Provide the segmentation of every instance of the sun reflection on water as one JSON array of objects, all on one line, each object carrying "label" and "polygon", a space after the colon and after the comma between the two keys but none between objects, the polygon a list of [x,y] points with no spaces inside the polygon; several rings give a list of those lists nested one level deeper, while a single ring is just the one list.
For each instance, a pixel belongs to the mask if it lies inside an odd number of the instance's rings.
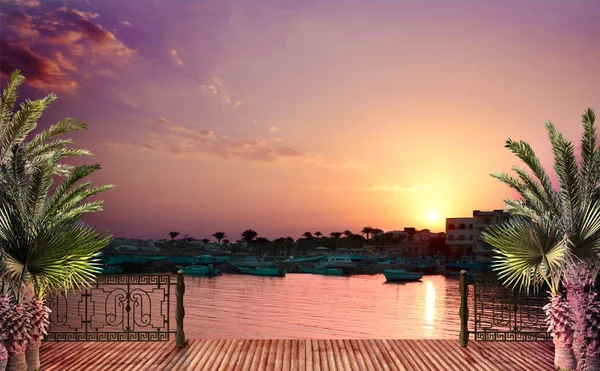
[{"label": "sun reflection on water", "polygon": [[436,291],[433,282],[427,280],[426,285],[426,294],[425,298],[424,319],[424,323],[423,327],[425,336],[429,337],[433,335],[434,331],[434,324],[436,309]]}]

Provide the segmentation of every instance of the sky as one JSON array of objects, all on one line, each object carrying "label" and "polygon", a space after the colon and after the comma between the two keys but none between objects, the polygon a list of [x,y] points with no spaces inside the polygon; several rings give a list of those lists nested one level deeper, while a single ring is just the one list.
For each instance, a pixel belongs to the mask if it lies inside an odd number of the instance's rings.
[{"label": "sky", "polygon": [[68,116],[88,124],[88,130],[71,135],[78,146],[89,148],[103,169],[93,176],[94,183],[112,183],[118,187],[102,194],[104,209],[87,220],[121,238],[165,238],[170,230],[202,239],[222,230],[234,241],[246,229],[254,229],[262,237],[301,236],[302,232],[358,231],[367,225],[387,230],[412,227],[443,231],[446,217],[470,216],[473,209],[503,209],[503,198],[512,194],[489,173],[509,170],[520,162],[503,146],[507,138],[529,141],[549,171],[552,166],[552,155],[543,124],[551,120],[565,136],[578,142],[581,135],[581,115],[588,107],[600,109],[600,1],[323,0],[283,1],[122,0],[76,1],[0,0],[0,66],[3,87],[10,72],[19,68],[27,78],[19,96],[36,100],[54,91],[58,97],[38,123],[42,129]]}]

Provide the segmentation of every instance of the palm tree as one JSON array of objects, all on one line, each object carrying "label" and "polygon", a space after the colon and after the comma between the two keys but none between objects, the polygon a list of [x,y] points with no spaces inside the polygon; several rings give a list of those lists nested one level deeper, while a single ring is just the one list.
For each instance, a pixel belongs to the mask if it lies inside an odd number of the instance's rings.
[{"label": "palm tree", "polygon": [[181,232],[174,231],[170,231],[167,233],[170,237],[172,242],[174,242],[174,240],[180,233]]},{"label": "palm tree", "polygon": [[[52,154],[28,163],[27,143],[19,143],[13,145],[4,158],[8,160],[1,164],[3,196],[0,200],[0,275],[9,288],[16,305],[25,309],[32,318],[36,318],[27,336],[21,332],[17,335],[28,337],[28,348],[32,356],[28,361],[30,370],[39,368],[39,350],[48,312],[43,303],[46,294],[52,292],[62,292],[86,286],[101,270],[97,254],[110,243],[110,237],[81,222],[84,213],[102,211],[102,201],[85,202],[91,197],[114,186],[108,185],[90,188],[91,182],[78,183],[101,167],[97,164],[74,167],[71,173],[51,192],[53,178],[63,154],[58,149]],[[25,291],[33,291],[34,298],[22,304]],[[12,359],[24,360],[24,353],[11,354]]]},{"label": "palm tree", "polygon": [[321,237],[322,236],[324,235],[319,231],[315,232],[314,235],[315,235],[317,239]]},{"label": "palm tree", "polygon": [[223,232],[217,232],[212,235],[212,236],[217,239],[218,243],[219,244],[220,244],[222,239],[223,239],[228,236]]},{"label": "palm tree", "polygon": [[513,167],[518,179],[504,173],[491,174],[517,192],[520,196],[518,200],[505,199],[507,210],[511,215],[510,220],[488,227],[483,234],[484,240],[494,247],[497,255],[494,266],[504,284],[515,289],[537,289],[544,283],[548,286],[551,294],[550,302],[546,308],[554,335],[556,353],[555,364],[563,369],[575,368],[571,346],[573,339],[573,329],[568,325],[571,321],[564,298],[559,290],[564,271],[575,262],[583,262],[590,266],[597,264],[600,257],[600,152],[596,144],[595,113],[589,108],[583,115],[583,134],[581,142],[581,161],[577,161],[573,144],[558,133],[552,123],[547,123],[546,127],[554,156],[554,166],[558,179],[559,191],[555,190],[548,175],[528,143],[506,140],[506,146],[529,168],[531,175],[520,167]]},{"label": "palm tree", "polygon": [[248,243],[252,242],[257,235],[258,235],[257,232],[251,229],[249,229],[244,231],[243,231],[241,235],[243,240],[247,241]]},{"label": "palm tree", "polygon": [[307,238],[305,239],[310,239],[314,238],[311,232],[304,232],[303,235],[303,237]]},{"label": "palm tree", "polygon": [[205,246],[206,245],[210,242],[210,239],[206,238],[205,238],[201,240]]},{"label": "palm tree", "polygon": [[346,238],[349,238],[353,233],[349,230],[348,229],[343,232],[343,233]]},{"label": "palm tree", "polygon": [[373,228],[369,226],[365,227],[361,230],[361,233],[365,235],[367,240],[369,237],[372,232]]},{"label": "palm tree", "polygon": [[331,231],[330,236],[335,239],[339,239],[343,233],[339,232],[332,232]]},{"label": "palm tree", "polygon": [[375,239],[376,244],[380,243],[379,242],[379,234],[383,233],[383,230],[378,228],[372,228],[371,231],[371,237]]}]

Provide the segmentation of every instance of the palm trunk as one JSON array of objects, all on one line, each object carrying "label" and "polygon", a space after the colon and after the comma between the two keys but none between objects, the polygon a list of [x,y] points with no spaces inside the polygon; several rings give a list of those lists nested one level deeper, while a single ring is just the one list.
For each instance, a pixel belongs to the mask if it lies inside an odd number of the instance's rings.
[{"label": "palm trunk", "polygon": [[563,371],[570,371],[575,370],[577,366],[577,362],[575,358],[573,350],[570,345],[567,345],[556,340],[556,337],[554,341],[555,348],[555,352],[554,363],[556,370]]},{"label": "palm trunk", "polygon": [[39,342],[35,344],[31,344],[28,348],[25,353],[26,357],[27,367],[28,371],[36,371],[40,369],[40,360],[39,356],[40,352],[40,346],[41,344]]},{"label": "palm trunk", "polygon": [[570,307],[560,294],[551,296],[550,301],[544,308],[547,315],[547,320],[549,329],[552,333],[555,350],[555,355],[554,362],[556,370],[560,370],[564,371],[571,370],[575,370],[577,366],[577,362],[572,347],[573,340],[572,317]]},{"label": "palm trunk", "polygon": [[8,362],[6,370],[9,371],[28,371],[25,353],[21,353],[23,354],[10,354],[8,360]]}]

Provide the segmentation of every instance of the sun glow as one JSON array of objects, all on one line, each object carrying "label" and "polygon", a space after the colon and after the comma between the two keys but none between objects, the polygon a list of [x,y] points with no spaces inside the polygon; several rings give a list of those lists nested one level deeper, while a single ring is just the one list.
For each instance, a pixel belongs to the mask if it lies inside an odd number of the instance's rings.
[{"label": "sun glow", "polygon": [[433,222],[438,221],[439,217],[439,213],[435,211],[432,211],[428,213],[428,220]]}]

